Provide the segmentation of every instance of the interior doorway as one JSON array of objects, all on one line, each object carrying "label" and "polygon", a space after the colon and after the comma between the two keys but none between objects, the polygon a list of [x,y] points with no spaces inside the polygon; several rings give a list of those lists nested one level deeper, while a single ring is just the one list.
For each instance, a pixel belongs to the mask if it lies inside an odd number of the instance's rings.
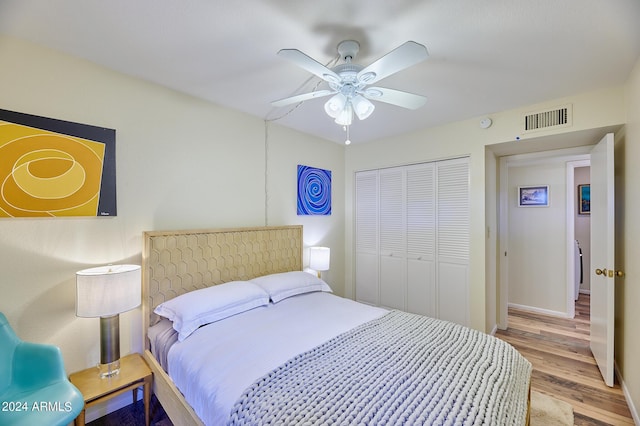
[{"label": "interior doorway", "polygon": [[[542,314],[573,319],[575,311],[576,279],[581,278],[575,274],[576,260],[574,255],[576,235],[575,229],[578,201],[575,183],[575,168],[589,165],[589,153],[591,146],[508,156],[500,158],[500,207],[501,216],[499,220],[501,265],[500,278],[504,314],[509,306]],[[529,203],[524,197],[527,192],[541,187],[546,197],[542,203]]]},{"label": "interior doorway", "polygon": [[[543,157],[552,158],[568,154],[584,156],[580,158],[573,158],[564,161],[578,161],[573,167],[584,167],[579,161],[589,160],[590,147],[597,142],[603,133],[614,132],[619,129],[614,127],[587,130],[543,137],[517,142],[511,142],[487,146],[487,151],[492,152],[496,159],[496,181],[497,193],[495,202],[497,206],[496,212],[497,236],[494,248],[496,256],[491,255],[495,262],[496,286],[495,284],[496,306],[495,323],[498,329],[506,329],[508,325],[507,321],[509,301],[509,269],[507,260],[509,256],[509,225],[508,217],[510,208],[515,209],[515,204],[509,205],[509,197],[514,198],[516,189],[510,188],[507,178],[507,158],[522,158],[529,154],[527,161],[537,162]],[[564,197],[560,202],[568,206],[563,210],[564,219],[560,219],[565,227],[562,231],[563,241],[558,243],[564,247],[562,272],[557,273],[562,274],[565,292],[563,297],[568,307],[558,307],[550,309],[552,314],[559,312],[565,316],[572,317],[575,312],[574,298],[575,288],[574,274],[575,268],[575,261],[572,254],[575,241],[575,236],[573,212],[577,202],[575,180],[572,169],[571,176],[565,178]],[[493,249],[488,245],[488,251]],[[564,173],[569,174],[568,170]]]}]

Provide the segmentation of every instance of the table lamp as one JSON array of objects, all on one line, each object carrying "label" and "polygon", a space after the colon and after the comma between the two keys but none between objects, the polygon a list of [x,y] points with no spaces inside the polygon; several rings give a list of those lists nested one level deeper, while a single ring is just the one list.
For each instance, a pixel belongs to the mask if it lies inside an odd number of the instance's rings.
[{"label": "table lamp", "polygon": [[318,278],[321,278],[321,271],[325,271],[330,269],[330,248],[326,247],[310,247],[309,262],[309,268],[317,271]]},{"label": "table lamp", "polygon": [[118,375],[120,368],[119,314],[131,310],[141,304],[141,269],[139,265],[110,265],[81,270],[76,273],[76,316],[89,318],[100,317],[100,358],[99,373],[102,378]]}]

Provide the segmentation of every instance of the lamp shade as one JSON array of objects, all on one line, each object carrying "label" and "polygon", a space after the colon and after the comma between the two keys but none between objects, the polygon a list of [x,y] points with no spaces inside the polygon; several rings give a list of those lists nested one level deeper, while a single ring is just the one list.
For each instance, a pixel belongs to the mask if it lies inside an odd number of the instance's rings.
[{"label": "lamp shade", "polygon": [[141,269],[139,265],[109,265],[82,270],[76,273],[76,316],[81,317],[109,317],[130,310],[140,305],[141,301]]},{"label": "lamp shade", "polygon": [[309,268],[318,271],[325,271],[330,269],[330,248],[326,247],[310,247]]},{"label": "lamp shade", "polygon": [[337,118],[344,109],[347,102],[347,98],[342,94],[338,93],[328,100],[325,104],[325,111],[329,116],[333,118]]},{"label": "lamp shade", "polygon": [[364,97],[360,95],[356,95],[352,100],[352,103],[354,111],[360,120],[364,120],[369,117],[376,107],[369,100]]}]

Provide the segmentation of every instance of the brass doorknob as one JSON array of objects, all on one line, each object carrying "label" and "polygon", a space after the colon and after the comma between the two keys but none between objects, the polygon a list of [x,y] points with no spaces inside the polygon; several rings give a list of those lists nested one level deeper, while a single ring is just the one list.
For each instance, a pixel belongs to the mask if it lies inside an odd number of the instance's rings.
[{"label": "brass doorknob", "polygon": [[607,273],[607,269],[606,268],[600,269],[599,268],[595,270],[596,275],[605,275],[605,277]]}]

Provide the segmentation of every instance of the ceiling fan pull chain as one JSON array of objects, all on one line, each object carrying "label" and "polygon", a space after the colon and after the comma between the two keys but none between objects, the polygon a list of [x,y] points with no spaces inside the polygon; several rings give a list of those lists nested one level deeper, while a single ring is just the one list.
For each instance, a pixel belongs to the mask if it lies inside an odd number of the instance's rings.
[{"label": "ceiling fan pull chain", "polygon": [[349,129],[350,131],[350,126],[348,125],[343,126],[343,128],[346,131],[347,135],[345,142],[345,145],[350,145],[351,143]]}]

